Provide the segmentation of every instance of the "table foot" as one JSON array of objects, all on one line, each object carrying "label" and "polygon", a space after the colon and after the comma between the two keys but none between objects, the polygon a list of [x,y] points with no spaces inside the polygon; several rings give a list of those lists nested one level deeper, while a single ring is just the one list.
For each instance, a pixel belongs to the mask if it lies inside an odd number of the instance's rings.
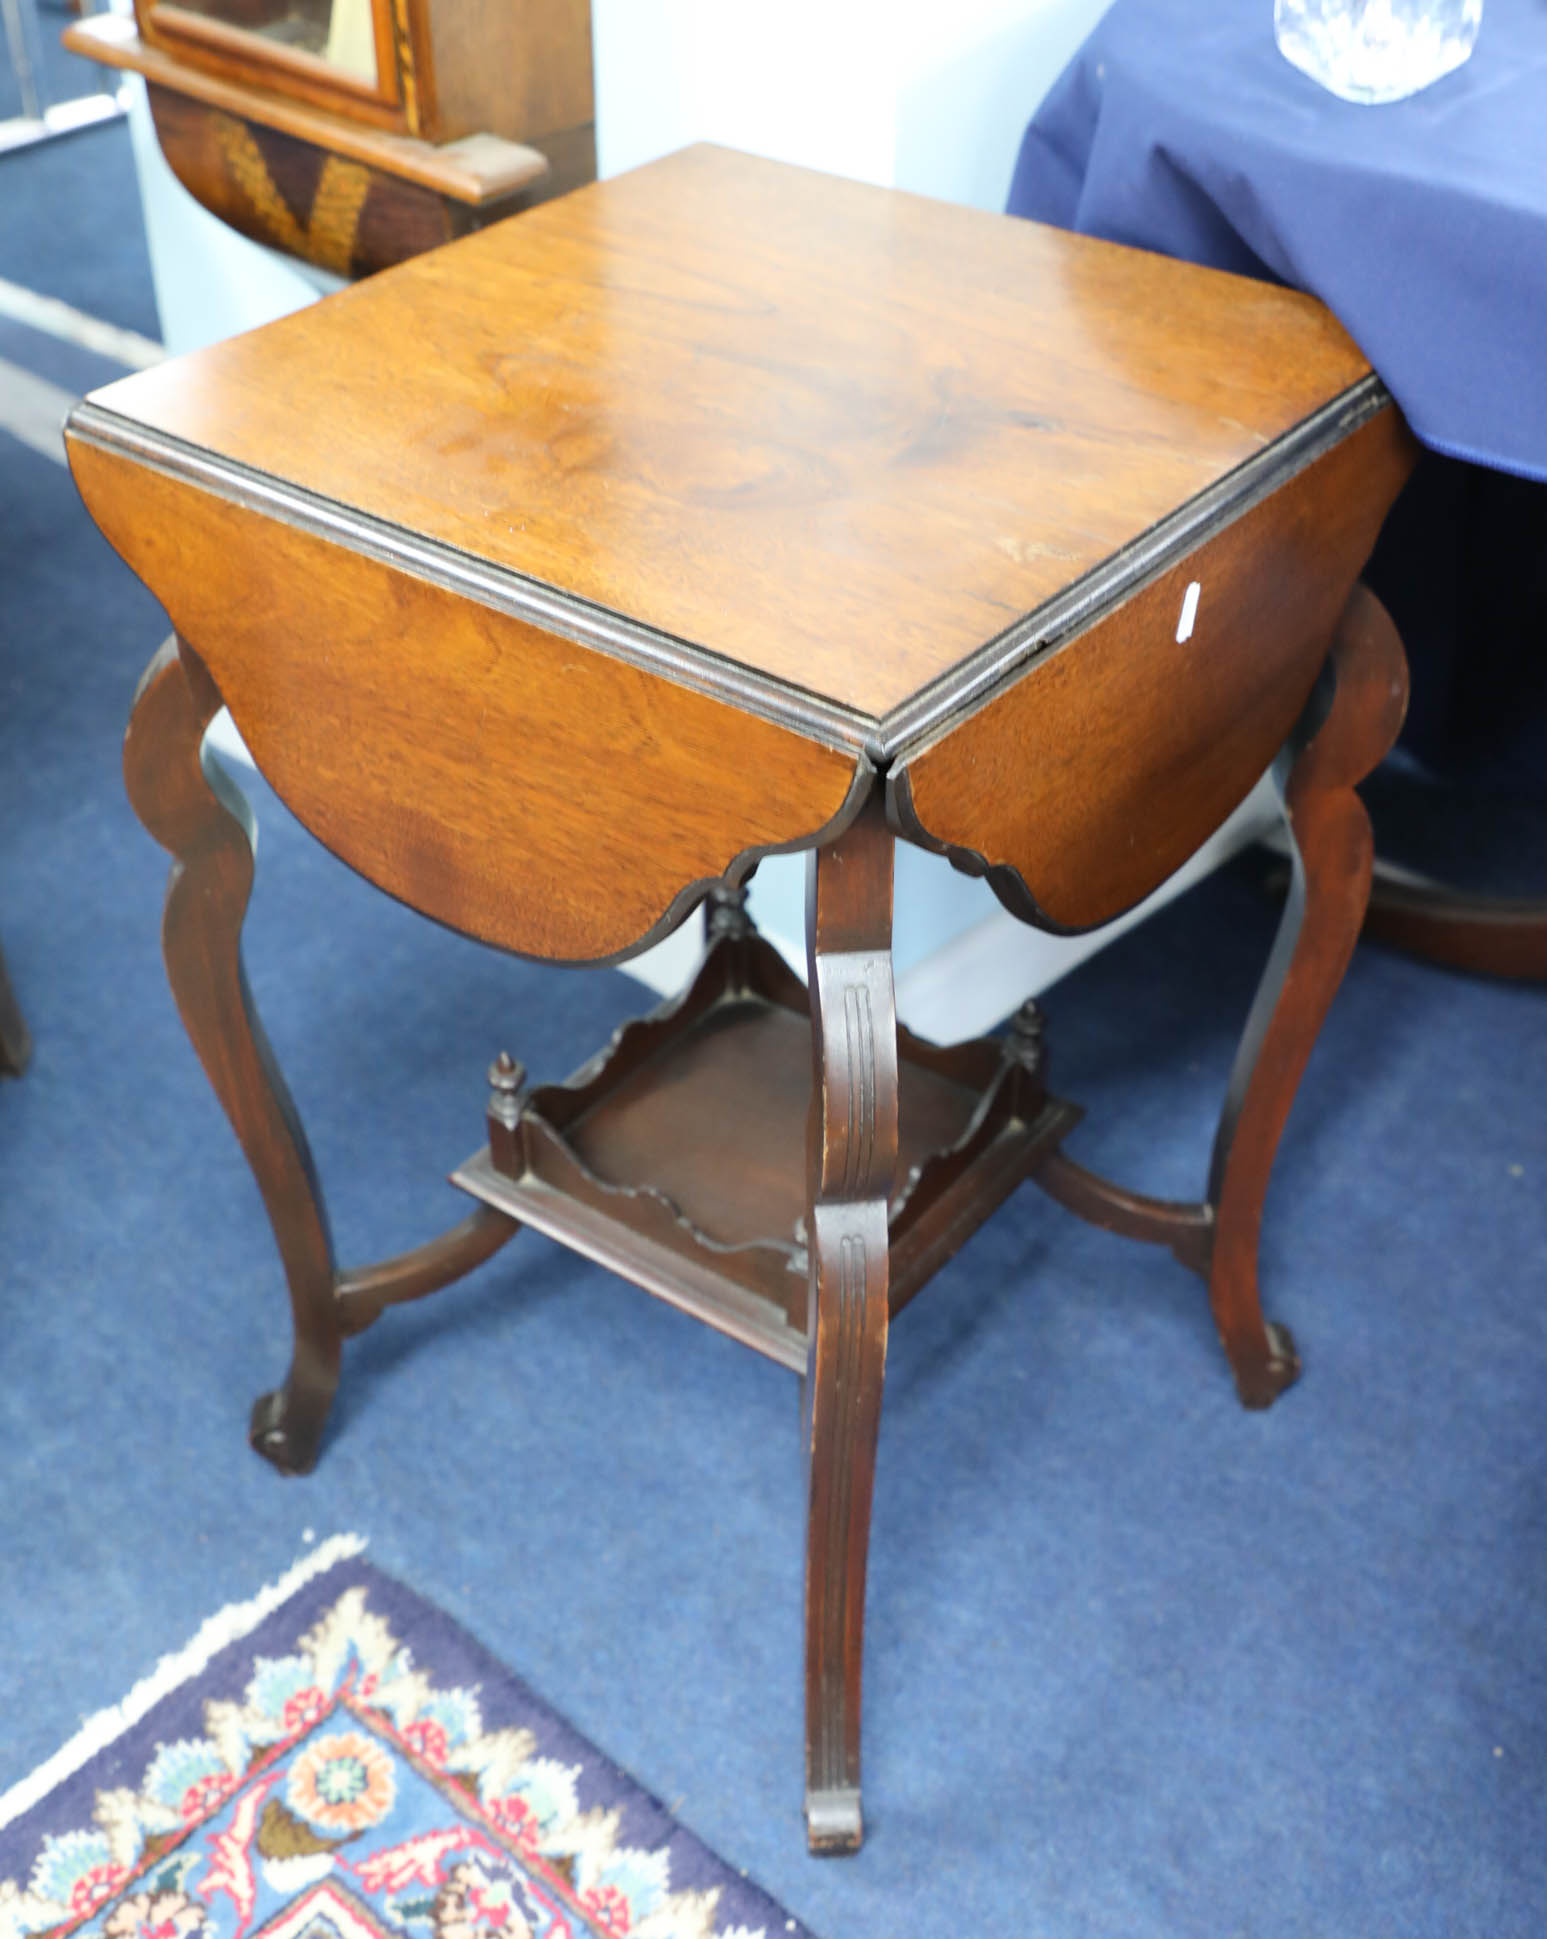
[{"label": "table foot", "polygon": [[1207,1197],[1213,1216],[1213,1239],[1207,1270],[1211,1308],[1244,1405],[1265,1408],[1295,1379],[1299,1364],[1287,1332],[1265,1325],[1260,1307],[1257,1260],[1263,1201],[1279,1141],[1313,1046],[1356,944],[1368,900],[1374,850],[1370,822],[1355,787],[1389,751],[1402,722],[1407,690],[1405,659],[1394,626],[1374,594],[1357,585],[1339,622],[1327,666],[1333,689],[1327,713],[1299,744],[1280,791],[1291,848],[1291,886],[1275,945],[1243,1034],[1216,1137]]},{"label": "table foot", "polygon": [[254,1404],[250,1417],[249,1444],[282,1475],[305,1475],[315,1467],[334,1392],[332,1386],[310,1391],[292,1379],[283,1387],[261,1395]]},{"label": "table foot", "polygon": [[814,1791],[808,1789],[805,1806],[809,1850],[816,1856],[842,1856],[857,1852],[864,1840],[860,1792],[856,1789]]},{"label": "table foot", "polygon": [[891,955],[892,838],[877,795],[846,834],[813,854],[809,862],[807,928],[814,1076],[808,1139],[809,1237],[807,1404],[808,1520],[806,1586],[807,1822],[813,1850],[854,1851],[860,1843],[860,1709],[866,1563],[889,1318],[888,1204],[898,1153],[898,1055]]},{"label": "table foot", "polygon": [[[373,1324],[387,1306],[423,1298],[458,1279],[492,1256],[520,1229],[518,1221],[491,1207],[481,1205],[474,1213],[424,1245],[370,1265],[335,1273],[333,1293],[338,1327],[343,1337],[352,1337]],[[315,1466],[335,1387],[325,1376],[319,1381],[294,1365],[284,1387],[260,1396],[251,1412],[249,1444],[283,1474],[305,1474]]]},{"label": "table foot", "polygon": [[[1171,1201],[1135,1193],[1077,1164],[1059,1149],[1043,1158],[1031,1175],[1035,1183],[1058,1203],[1094,1225],[1125,1237],[1168,1247],[1179,1262],[1209,1281],[1214,1250],[1215,1210],[1207,1201]],[[1238,1396],[1247,1409],[1265,1409],[1299,1376],[1300,1362],[1289,1328],[1267,1320],[1258,1329],[1249,1323],[1236,1329],[1234,1350],[1229,1356]]]},{"label": "table foot", "polygon": [[1243,1408],[1254,1411],[1266,1410],[1300,1375],[1301,1363],[1291,1331],[1279,1322],[1265,1321],[1262,1332],[1262,1351],[1258,1351],[1255,1342],[1238,1349],[1231,1362],[1238,1397]]}]

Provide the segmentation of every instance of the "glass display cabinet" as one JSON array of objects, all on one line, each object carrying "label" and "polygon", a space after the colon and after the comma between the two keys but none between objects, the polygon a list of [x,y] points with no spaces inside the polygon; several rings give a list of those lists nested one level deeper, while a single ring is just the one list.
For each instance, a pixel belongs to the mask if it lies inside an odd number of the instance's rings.
[{"label": "glass display cabinet", "polygon": [[176,175],[198,200],[244,234],[344,276],[364,275],[595,177],[590,0],[135,0],[134,18],[100,14],[74,23],[63,36],[73,52],[144,75],[159,141]]}]

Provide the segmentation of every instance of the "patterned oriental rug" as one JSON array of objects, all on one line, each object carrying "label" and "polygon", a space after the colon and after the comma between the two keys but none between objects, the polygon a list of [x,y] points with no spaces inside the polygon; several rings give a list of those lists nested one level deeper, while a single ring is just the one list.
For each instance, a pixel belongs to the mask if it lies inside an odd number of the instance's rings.
[{"label": "patterned oriental rug", "polygon": [[700,1843],[445,1615],[358,1558],[359,1541],[338,1537],[252,1603],[223,1613],[111,1714],[94,1720],[47,1765],[0,1798],[0,1939],[588,1939],[777,1939],[806,1929]]}]

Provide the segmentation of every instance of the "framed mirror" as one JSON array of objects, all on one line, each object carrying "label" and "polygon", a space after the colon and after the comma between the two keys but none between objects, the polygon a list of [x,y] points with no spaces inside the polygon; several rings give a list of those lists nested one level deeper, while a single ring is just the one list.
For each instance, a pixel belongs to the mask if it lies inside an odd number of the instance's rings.
[{"label": "framed mirror", "polygon": [[[269,87],[324,107],[345,108],[355,117],[418,134],[416,103],[405,95],[391,0],[135,0],[139,28],[147,42],[207,71]],[[402,51],[407,54],[408,22],[404,18]]]}]

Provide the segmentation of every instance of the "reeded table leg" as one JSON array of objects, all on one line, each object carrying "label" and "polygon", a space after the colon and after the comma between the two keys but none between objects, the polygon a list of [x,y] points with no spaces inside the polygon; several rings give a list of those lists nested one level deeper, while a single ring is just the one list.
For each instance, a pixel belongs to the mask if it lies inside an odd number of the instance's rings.
[{"label": "reeded table leg", "polygon": [[252,1002],[241,958],[241,932],[254,872],[253,824],[245,802],[224,773],[203,758],[204,733],[223,702],[200,658],[174,636],[153,657],[139,688],[125,741],[125,779],[131,803],[148,832],[173,855],[161,931],[167,973],[183,1022],[259,1185],[282,1256],[289,1285],[295,1340],[292,1364],[282,1388],[258,1400],[250,1429],[254,1446],[284,1472],[306,1472],[313,1464],[339,1375],[341,1332],[334,1300],[335,1270],[331,1237],[304,1132]]},{"label": "reeded table leg", "polygon": [[1288,1330],[1263,1323],[1258,1291],[1257,1254],[1263,1203],[1274,1156],[1309,1055],[1357,941],[1370,890],[1373,846],[1369,817],[1354,789],[1392,746],[1406,710],[1407,676],[1403,650],[1389,616],[1369,589],[1357,585],[1340,620],[1329,662],[1335,685],[1329,713],[1293,760],[1282,796],[1293,856],[1290,892],[1280,929],[1237,1054],[1214,1148],[1207,1197],[1215,1218],[1208,1280],[1212,1309],[1244,1405],[1266,1408],[1298,1374],[1298,1360]]},{"label": "reeded table leg", "polygon": [[853,1851],[861,1844],[860,1717],[866,1559],[888,1328],[888,1207],[898,1150],[898,1080],[895,1005],[890,951],[893,842],[877,795],[846,834],[811,856],[808,878],[808,960],[813,1032],[814,1082],[808,1143],[810,1282],[806,1390],[809,1499],[806,1583],[807,1824],[811,1849],[821,1854]]}]

